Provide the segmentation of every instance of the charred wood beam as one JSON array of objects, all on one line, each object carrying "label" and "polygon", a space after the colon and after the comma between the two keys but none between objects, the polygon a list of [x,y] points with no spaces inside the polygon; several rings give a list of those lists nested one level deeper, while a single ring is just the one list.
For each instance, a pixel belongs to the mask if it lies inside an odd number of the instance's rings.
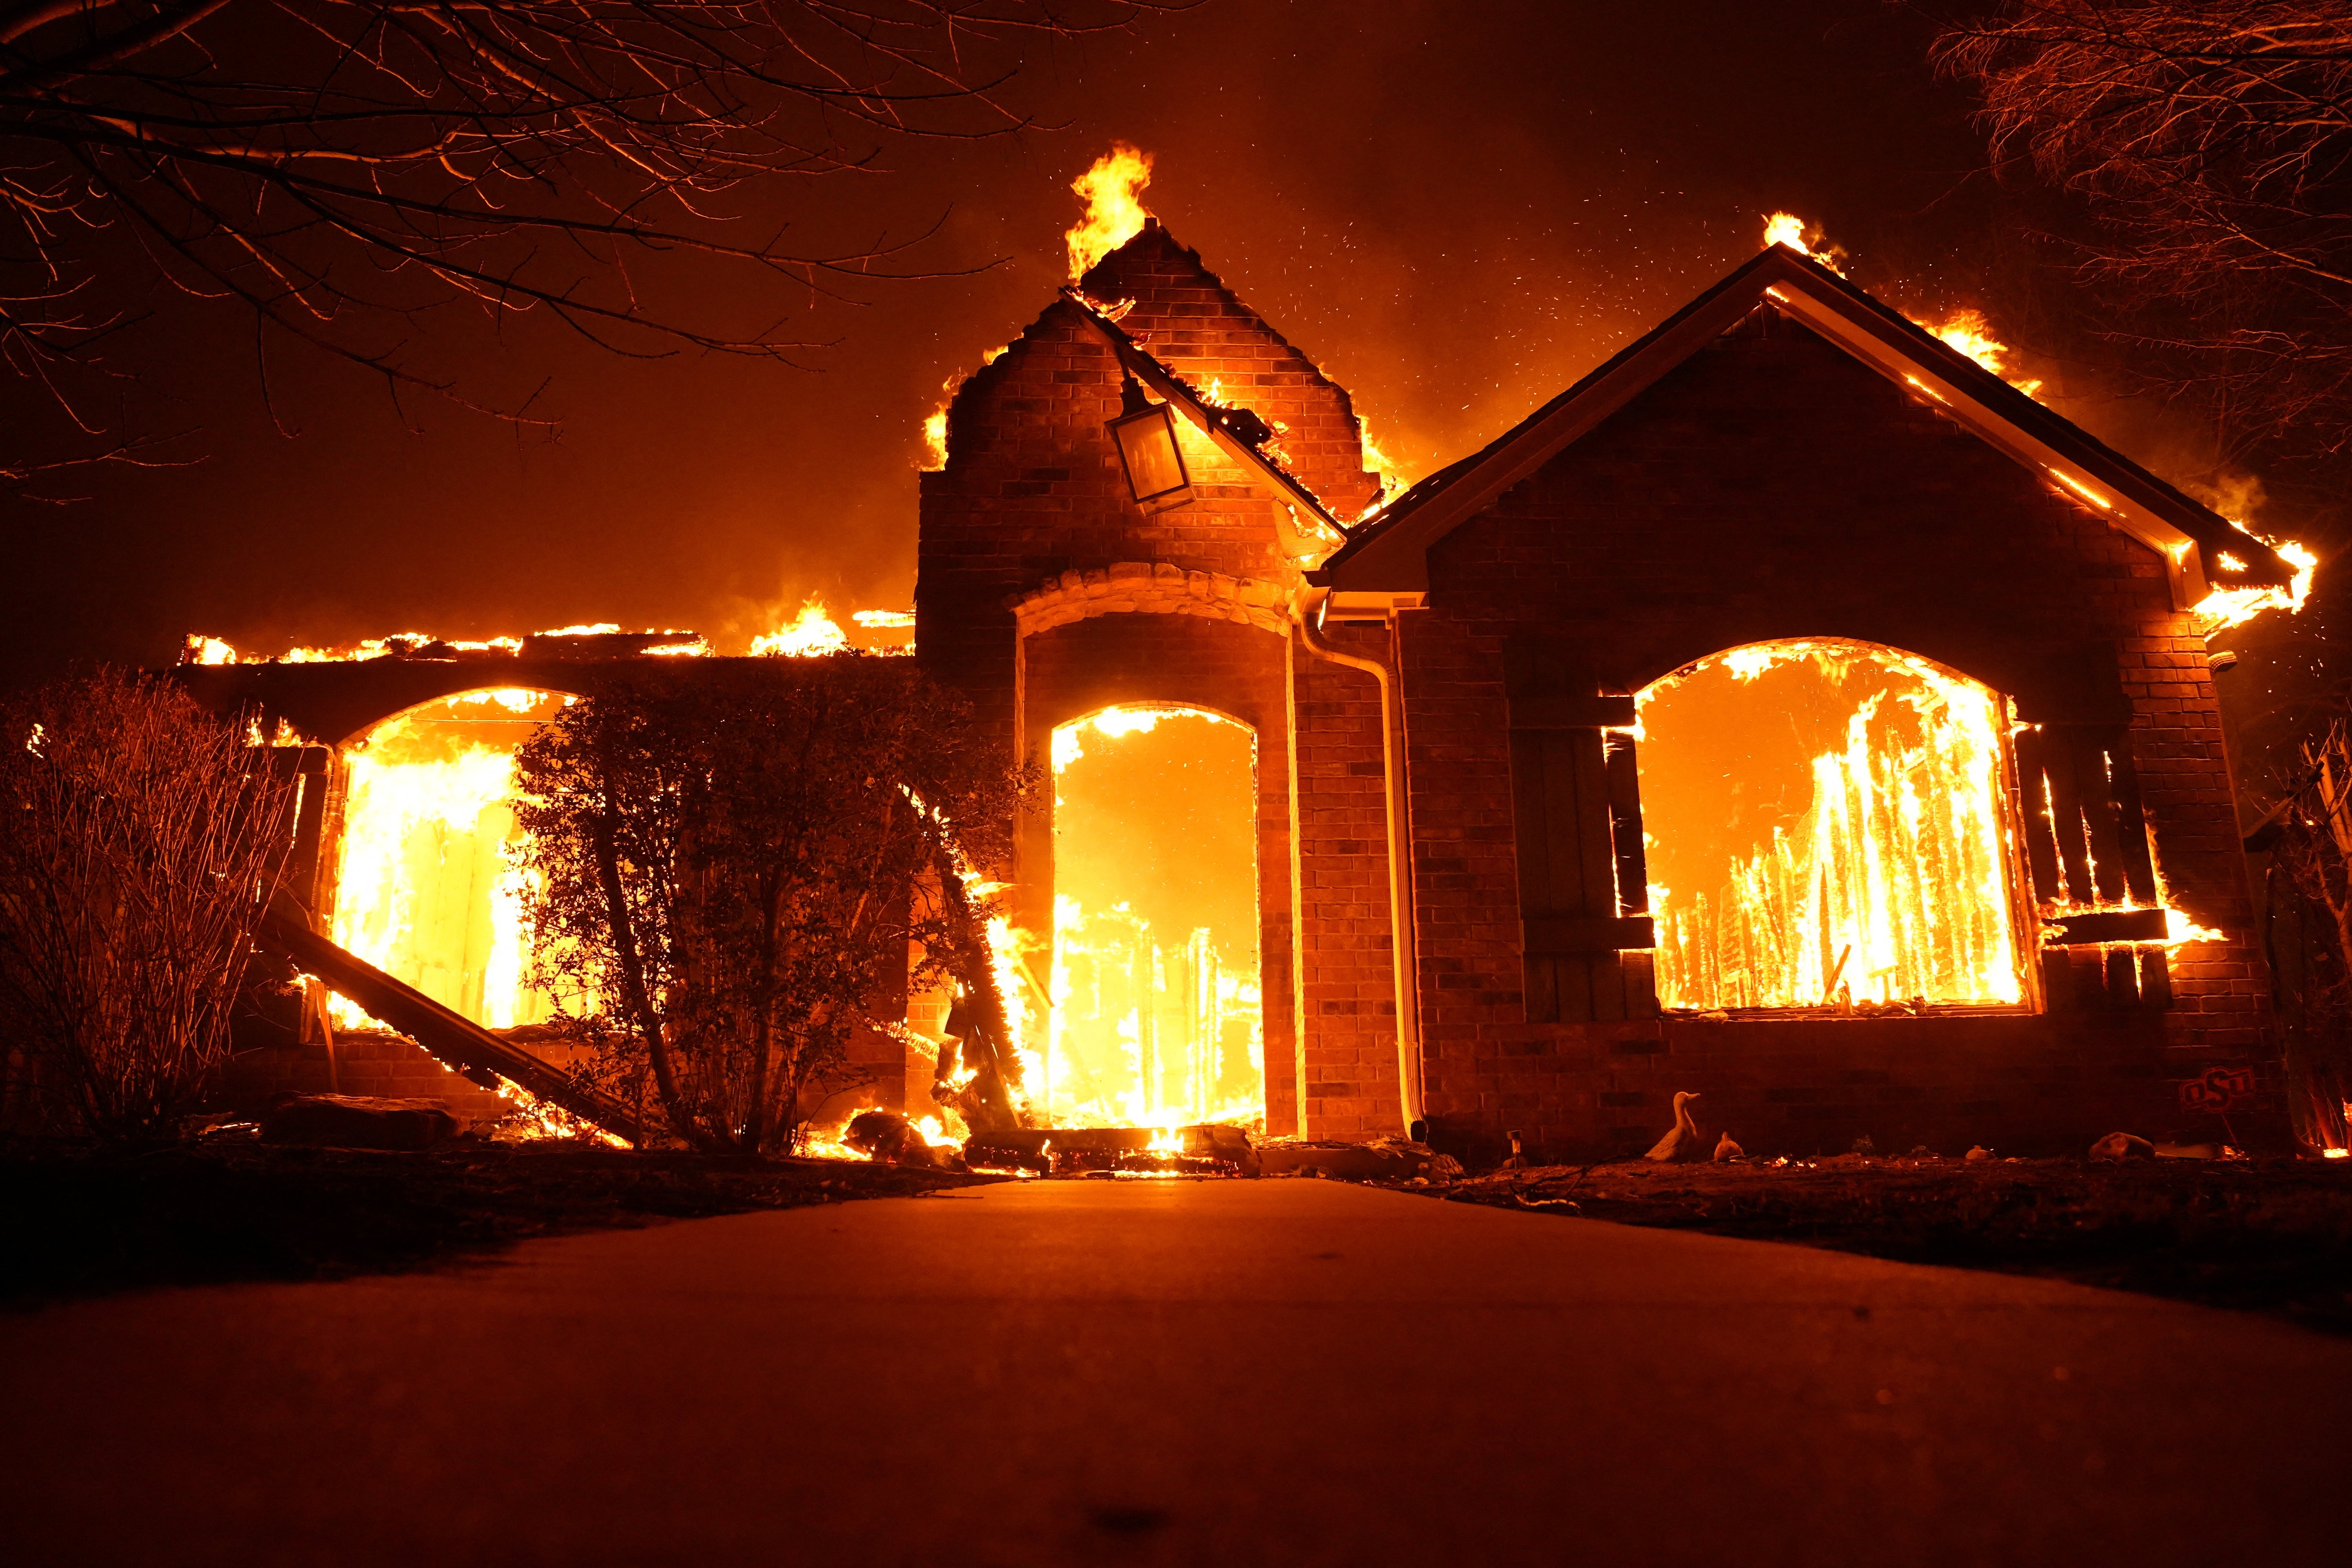
[{"label": "charred wood beam", "polygon": [[2043,922],[2045,944],[2071,946],[2164,941],[2168,934],[2166,912],[2161,909],[2060,913]]},{"label": "charred wood beam", "polygon": [[263,942],[383,1023],[405,1034],[436,1058],[457,1070],[493,1074],[601,1129],[635,1143],[644,1140],[636,1113],[618,1100],[578,1083],[551,1063],[504,1039],[379,969],[310,929],[307,917],[282,900],[265,915],[260,932]]}]

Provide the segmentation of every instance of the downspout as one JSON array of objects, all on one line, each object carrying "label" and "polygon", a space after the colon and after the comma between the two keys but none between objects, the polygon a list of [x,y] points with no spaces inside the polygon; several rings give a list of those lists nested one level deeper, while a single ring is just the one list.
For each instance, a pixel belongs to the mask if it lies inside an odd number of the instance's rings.
[{"label": "downspout", "polygon": [[1418,1141],[1426,1136],[1417,986],[1418,972],[1410,868],[1409,797],[1405,758],[1403,698],[1398,671],[1388,660],[1349,653],[1329,643],[1321,629],[1330,591],[1307,589],[1291,606],[1292,617],[1307,649],[1324,659],[1373,675],[1381,692],[1383,715],[1384,799],[1392,942],[1391,957],[1401,1100],[1406,1135]]}]

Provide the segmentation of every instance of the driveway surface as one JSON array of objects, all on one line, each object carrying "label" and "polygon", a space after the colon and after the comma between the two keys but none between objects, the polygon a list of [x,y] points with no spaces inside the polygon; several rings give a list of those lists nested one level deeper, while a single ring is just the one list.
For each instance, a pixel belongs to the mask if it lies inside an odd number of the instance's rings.
[{"label": "driveway surface", "polygon": [[495,1262],[430,1275],[160,1292],[0,1318],[0,1547],[14,1564],[901,1564],[963,1568],[1069,1563],[2206,1564],[2343,1562],[2352,1445],[2352,1345],[2262,1319],[2051,1283],[1470,1206],[1314,1181],[1032,1183],[532,1242]]}]

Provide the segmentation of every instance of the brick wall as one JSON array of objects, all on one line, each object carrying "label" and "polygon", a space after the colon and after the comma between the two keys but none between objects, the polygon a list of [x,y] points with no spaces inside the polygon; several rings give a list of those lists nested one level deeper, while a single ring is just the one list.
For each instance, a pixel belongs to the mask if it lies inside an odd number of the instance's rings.
[{"label": "brick wall", "polygon": [[[1313,1044],[1324,1015],[1300,1005],[1293,972],[1295,887],[1291,718],[1293,653],[1273,611],[1298,587],[1297,563],[1283,552],[1281,505],[1186,424],[1178,426],[1195,499],[1183,508],[1150,513],[1133,500],[1105,425],[1120,412],[1120,375],[1109,351],[1075,306],[1059,301],[959,388],[950,405],[947,467],[922,476],[917,600],[919,658],[940,678],[964,689],[1009,752],[1043,758],[1054,726],[1114,703],[1152,701],[1202,706],[1244,720],[1257,731],[1259,884],[1269,1127],[1295,1131],[1303,1080],[1310,1113],[1350,1131],[1370,1127],[1364,1103],[1381,1052],[1355,1036],[1392,1024],[1334,1008],[1329,1047]],[[1377,494],[1349,398],[1156,224],[1100,262],[1083,283],[1093,299],[1134,301],[1119,325],[1181,380],[1280,426],[1276,456],[1336,511],[1351,516]],[[1024,826],[1009,897],[1019,922],[1040,938],[1052,929],[1051,823],[1045,813]],[[1341,772],[1328,800],[1322,773],[1300,781],[1298,844],[1318,854],[1360,807],[1361,782]],[[1339,964],[1332,942],[1317,948],[1331,975],[1319,1000],[1350,1003],[1388,986]],[[1318,663],[1298,666],[1318,695],[1369,681]],[[1360,901],[1336,905],[1339,919],[1360,925]],[[1393,1033],[1385,1045],[1393,1101]],[[1014,606],[1026,599],[1028,637]],[[1368,943],[1359,930],[1335,940]]]},{"label": "brick wall", "polygon": [[[2259,1057],[2267,1019],[2217,706],[2200,641],[2170,604],[2158,555],[1767,305],[1431,549],[1429,607],[1402,619],[1429,1110],[1439,1136],[1485,1152],[1517,1127],[1543,1152],[1621,1152],[1664,1131],[1673,1089],[1702,1090],[1707,1112],[1753,1149],[1836,1150],[1865,1132],[1885,1148],[1925,1141],[1953,1152],[1968,1141],[2074,1149],[2115,1126],[2219,1135],[2212,1119],[2181,1112],[2175,1081]],[[2006,692],[2044,687],[2088,645],[2114,645],[2157,858],[2175,903],[2229,938],[2174,960],[2175,1006],[2088,1020],[2059,1015],[1885,1020],[1530,1026],[1522,1001],[1504,670],[1507,647],[1535,638],[1588,661],[1606,690],[1633,691],[1698,657],[1747,643],[1807,636],[1849,637],[1923,653]]]},{"label": "brick wall", "polygon": [[481,1128],[512,1112],[515,1106],[446,1068],[411,1041],[397,1036],[370,1032],[337,1031],[331,1071],[328,1047],[322,1042],[278,1045],[239,1052],[224,1070],[219,1096],[226,1109],[256,1110],[270,1095],[284,1091],[441,1101],[461,1119]]},{"label": "brick wall", "polygon": [[[919,655],[929,668],[973,694],[985,722],[1013,742],[1015,625],[1009,603],[1062,574],[1140,562],[1295,587],[1297,567],[1279,548],[1278,504],[1186,424],[1179,431],[1196,500],[1184,508],[1149,513],[1132,500],[1106,424],[1120,413],[1120,374],[1109,351],[1072,304],[1054,303],[998,357],[961,383],[950,406],[946,468],[922,476],[917,594]],[[1120,325],[1185,382],[1287,427],[1278,440],[1290,469],[1337,510],[1351,515],[1377,493],[1377,480],[1362,469],[1360,436],[1347,395],[1236,299],[1201,262],[1155,225],[1103,259],[1084,281],[1093,298],[1135,300]]]},{"label": "brick wall", "polygon": [[[1370,1137],[1403,1131],[1399,1085],[1385,808],[1385,769],[1380,691],[1373,676],[1319,658],[1300,645],[1294,651],[1300,943],[1301,1079],[1308,1132],[1317,1137]],[[1333,626],[1328,640],[1360,657],[1384,656],[1388,638],[1381,629]]]}]

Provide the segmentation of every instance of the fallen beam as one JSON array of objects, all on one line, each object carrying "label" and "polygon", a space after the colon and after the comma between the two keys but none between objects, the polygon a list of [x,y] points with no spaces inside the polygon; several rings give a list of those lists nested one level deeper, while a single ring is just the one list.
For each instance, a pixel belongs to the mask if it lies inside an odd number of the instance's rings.
[{"label": "fallen beam", "polygon": [[562,1069],[478,1025],[317,933],[299,909],[280,900],[265,915],[260,931],[262,940],[286,955],[300,970],[313,975],[386,1025],[409,1036],[426,1052],[453,1068],[491,1073],[597,1127],[631,1142],[642,1142],[636,1112],[615,1099],[579,1084]]}]

